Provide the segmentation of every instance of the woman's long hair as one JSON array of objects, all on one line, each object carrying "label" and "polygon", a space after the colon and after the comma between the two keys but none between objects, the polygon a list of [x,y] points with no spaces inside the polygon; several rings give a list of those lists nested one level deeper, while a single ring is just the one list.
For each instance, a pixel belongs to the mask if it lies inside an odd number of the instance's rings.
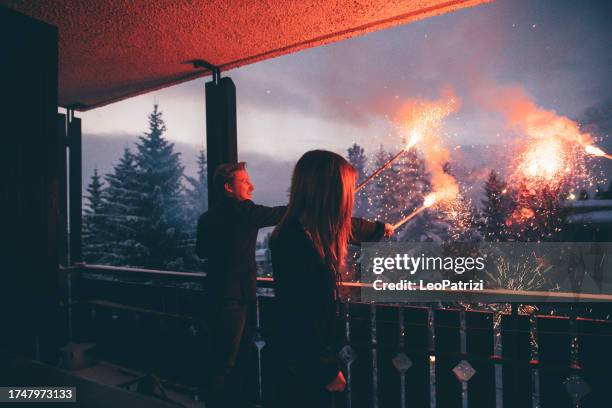
[{"label": "woman's long hair", "polygon": [[314,150],[306,153],[300,158],[296,165],[293,173],[288,208],[285,216],[276,229],[274,235],[292,218],[298,219],[312,242],[323,263],[334,273],[337,283],[344,266],[347,246],[351,233],[351,222],[357,171],[343,157],[332,152],[321,150]]}]

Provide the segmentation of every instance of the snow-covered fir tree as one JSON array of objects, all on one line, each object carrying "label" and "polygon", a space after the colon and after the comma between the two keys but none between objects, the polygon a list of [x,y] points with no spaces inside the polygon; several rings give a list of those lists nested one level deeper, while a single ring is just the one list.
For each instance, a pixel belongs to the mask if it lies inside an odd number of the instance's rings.
[{"label": "snow-covered fir tree", "polygon": [[[452,200],[444,204],[437,211],[436,215],[438,222],[443,222],[446,235],[445,242],[477,242],[482,240],[482,235],[478,224],[479,218],[479,212],[475,205],[467,197],[467,192],[462,185],[458,184],[459,191],[457,196]],[[446,162],[443,167],[443,172],[451,176],[457,180],[450,162]]]},{"label": "snow-covered fir tree", "polygon": [[457,204],[461,207],[458,211],[453,211],[454,214],[450,230],[452,240],[458,242],[479,242],[483,240],[483,235],[480,229],[479,223],[480,213],[477,207],[470,201],[463,201]]},{"label": "snow-covered fir tree", "polygon": [[[347,158],[350,164],[357,170],[358,176],[357,184],[359,184],[366,178],[367,164],[367,158],[365,154],[364,148],[355,143],[347,150]],[[368,210],[368,203],[366,193],[366,189],[363,189],[356,194],[354,208],[353,212],[355,217],[366,217]]]},{"label": "snow-covered fir tree", "polygon": [[482,205],[480,227],[482,235],[486,241],[495,242],[502,242],[508,240],[508,232],[506,224],[512,212],[512,201],[510,192],[506,184],[493,169],[491,170],[484,187],[485,197],[482,201]]},{"label": "snow-covered fir tree", "polygon": [[122,266],[142,266],[141,261],[144,256],[144,248],[138,241],[138,230],[142,223],[140,207],[141,203],[141,198],[138,186],[138,177],[134,155],[129,149],[125,148],[122,155],[110,174],[105,175],[106,186],[103,191],[101,211],[103,222],[103,238],[108,245],[99,263]]},{"label": "snow-covered fir tree", "polygon": [[537,188],[529,188],[524,183],[520,183],[515,193],[516,203],[509,223],[509,229],[511,236],[511,240],[527,242],[555,241],[559,239],[565,216],[566,216],[566,211],[561,204],[563,200],[563,194],[558,187],[543,186]]},{"label": "snow-covered fir tree", "polygon": [[538,205],[535,212],[535,219],[539,236],[539,241],[559,241],[563,225],[568,211],[562,205],[563,197],[560,188],[545,186],[540,192],[538,199]]},{"label": "snow-covered fir tree", "polygon": [[[398,158],[395,162],[381,173],[364,188],[367,197],[368,209],[367,216],[374,220],[391,223],[397,222],[422,205],[424,195],[430,192],[431,188],[430,177],[425,168],[425,163],[416,150],[411,149]],[[430,214],[426,211],[398,229],[393,238],[402,241],[435,241],[446,240],[448,235],[448,223],[441,214]],[[374,171],[382,166],[391,158],[392,154],[386,151],[381,144],[374,155],[372,167]]]},{"label": "snow-covered fir tree", "polygon": [[207,210],[208,204],[208,188],[207,165],[206,155],[204,150],[200,150],[197,159],[197,177],[186,176],[187,186],[185,193],[186,208],[189,225],[193,225],[194,229],[199,216]]},{"label": "snow-covered fir tree", "polygon": [[83,228],[82,232],[83,248],[84,261],[91,264],[100,263],[104,255],[109,249],[106,241],[105,226],[106,220],[104,214],[103,183],[96,167],[87,188],[87,203],[83,210]]},{"label": "snow-covered fir tree", "polygon": [[187,245],[184,258],[184,269],[190,271],[203,271],[205,268],[205,264],[195,253],[196,230],[198,218],[208,209],[208,190],[207,163],[205,151],[201,150],[198,154],[197,161],[197,177],[186,176],[187,186],[185,190],[185,224],[184,228],[187,235]]},{"label": "snow-covered fir tree", "polygon": [[166,127],[157,103],[148,118],[149,124],[149,130],[136,142],[137,151],[135,155],[135,162],[137,166],[137,180],[139,200],[138,210],[141,218],[137,232],[137,240],[145,249],[145,256],[140,259],[141,266],[149,268],[179,270],[183,269],[184,265],[183,257],[189,244],[188,237],[184,229],[185,221],[185,213],[183,205],[183,190],[182,181],[184,168],[180,162],[180,153],[174,151],[174,144],[167,141],[164,135]]},{"label": "snow-covered fir tree", "polygon": [[[394,183],[396,183],[396,168],[393,166],[389,166],[366,185],[364,189],[366,193],[368,206],[368,217],[373,220],[392,223],[398,212],[396,203],[394,201],[394,197],[390,192]],[[374,156],[373,160],[372,171],[375,171],[381,167],[391,158],[391,154],[386,151],[382,145],[380,145]]]},{"label": "snow-covered fir tree", "polygon": [[[452,232],[454,221],[447,212],[450,209],[443,206],[433,206],[425,210],[417,217],[421,227],[418,241],[423,242],[445,243],[453,240]],[[427,189],[424,193],[425,196],[433,191],[430,183]],[[449,171],[449,167],[445,167],[445,171]]]},{"label": "snow-covered fir tree", "polygon": [[[391,222],[396,222],[410,214],[422,204],[424,195],[430,188],[430,184],[423,160],[418,154],[415,149],[410,149],[399,158],[395,167],[396,174],[391,191],[394,203],[399,206]],[[400,241],[415,241],[420,237],[423,231],[423,215],[420,215],[410,221],[399,228],[395,235]]]}]

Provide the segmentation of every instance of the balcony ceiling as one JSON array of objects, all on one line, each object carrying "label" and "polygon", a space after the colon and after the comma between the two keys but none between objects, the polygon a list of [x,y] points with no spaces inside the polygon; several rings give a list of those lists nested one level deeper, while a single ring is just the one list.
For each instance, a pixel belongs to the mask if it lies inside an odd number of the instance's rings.
[{"label": "balcony ceiling", "polygon": [[154,1],[138,0],[76,0],[22,1],[0,0],[0,4],[59,27],[59,101],[61,106],[72,106],[79,110],[86,110],[210,74],[182,62],[194,59],[203,59],[219,67],[223,71],[286,54],[490,1],[486,0],[302,0],[262,0],[258,1],[218,0],[213,1],[191,0]]}]

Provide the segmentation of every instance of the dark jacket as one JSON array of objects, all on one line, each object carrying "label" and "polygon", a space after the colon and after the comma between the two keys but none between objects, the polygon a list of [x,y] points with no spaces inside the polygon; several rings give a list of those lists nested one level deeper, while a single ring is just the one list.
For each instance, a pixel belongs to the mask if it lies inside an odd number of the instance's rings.
[{"label": "dark jacket", "polygon": [[208,258],[207,287],[210,301],[236,300],[245,302],[255,300],[256,292],[256,270],[255,253],[258,228],[276,225],[280,221],[286,210],[286,206],[270,207],[255,204],[250,200],[240,201],[233,199],[225,199],[200,217],[197,228],[196,251],[197,255],[202,258]]},{"label": "dark jacket", "polygon": [[[290,219],[271,240],[271,244],[278,328],[277,343],[281,358],[287,362],[297,364],[298,368],[321,382],[318,386],[324,386],[334,379],[339,369],[338,355],[339,342],[336,336],[337,317],[335,295],[335,274],[326,267],[297,219]],[[360,219],[353,219],[353,235],[356,243],[363,241],[379,241],[384,233],[384,224]]]}]

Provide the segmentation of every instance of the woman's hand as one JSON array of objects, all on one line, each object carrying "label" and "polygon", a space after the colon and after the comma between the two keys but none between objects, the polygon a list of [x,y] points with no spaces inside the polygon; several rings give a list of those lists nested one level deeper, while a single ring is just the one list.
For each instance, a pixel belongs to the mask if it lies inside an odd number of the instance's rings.
[{"label": "woman's hand", "polygon": [[385,223],[384,228],[384,237],[387,238],[391,237],[394,233],[394,229],[392,225],[387,223]]},{"label": "woman's hand", "polygon": [[344,390],[346,385],[346,381],[342,371],[338,371],[336,378],[330,383],[326,385],[326,389],[331,392],[341,392]]}]

